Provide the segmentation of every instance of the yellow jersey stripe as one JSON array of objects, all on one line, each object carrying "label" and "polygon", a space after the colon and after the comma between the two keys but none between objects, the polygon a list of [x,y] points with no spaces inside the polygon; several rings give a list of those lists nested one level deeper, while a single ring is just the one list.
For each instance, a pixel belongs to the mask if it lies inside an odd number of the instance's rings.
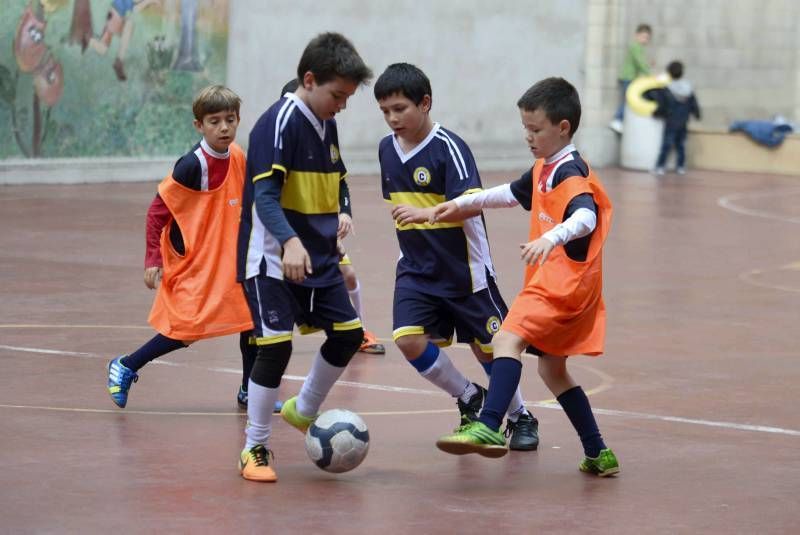
[{"label": "yellow jersey stripe", "polygon": [[253,177],[252,181],[255,182],[261,179],[266,178],[272,175],[275,169],[279,170],[286,174],[287,172],[286,168],[282,166],[277,164],[273,164],[272,168],[268,172],[262,173]]},{"label": "yellow jersey stripe", "polygon": [[390,192],[390,198],[389,202],[393,204],[403,204],[423,208],[436,206],[438,204],[446,201],[445,195],[430,193],[408,192]]},{"label": "yellow jersey stripe", "polygon": [[281,195],[281,206],[286,209],[290,209],[303,214],[327,214],[339,212],[339,188],[340,172],[328,172],[330,173],[298,171],[293,170],[288,173]]}]

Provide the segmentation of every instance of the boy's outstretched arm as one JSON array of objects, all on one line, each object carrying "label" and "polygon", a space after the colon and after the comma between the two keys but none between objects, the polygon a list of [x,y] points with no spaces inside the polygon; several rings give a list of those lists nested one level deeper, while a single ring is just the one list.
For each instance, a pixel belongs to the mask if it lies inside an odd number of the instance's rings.
[{"label": "boy's outstretched arm", "polygon": [[509,183],[473,193],[467,193],[455,199],[441,203],[434,208],[428,222],[433,223],[439,221],[448,222],[464,220],[477,215],[485,208],[513,207],[520,204],[513,194]]},{"label": "boy's outstretched arm", "polygon": [[527,265],[533,265],[538,257],[540,265],[544,264],[549,255],[555,247],[554,243],[546,238],[542,237],[524,244],[520,244],[521,252],[521,258]]},{"label": "boy's outstretched arm", "polygon": [[564,222],[558,224],[538,238],[525,244],[520,244],[521,252],[521,258],[527,265],[533,265],[538,258],[541,266],[556,246],[562,246],[571,241],[589,235],[596,226],[596,213],[588,208],[580,207],[570,214]]}]

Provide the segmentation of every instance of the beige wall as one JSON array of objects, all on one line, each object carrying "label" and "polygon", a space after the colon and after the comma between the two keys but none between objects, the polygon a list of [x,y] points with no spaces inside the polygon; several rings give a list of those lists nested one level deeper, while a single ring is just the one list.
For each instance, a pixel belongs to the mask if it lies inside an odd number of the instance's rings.
[{"label": "beige wall", "polygon": [[[406,61],[420,66],[431,79],[433,94],[432,118],[463,137],[474,151],[480,168],[514,169],[530,165],[530,157],[523,140],[516,101],[529,86],[542,77],[560,75],[583,87],[583,56],[585,44],[585,13],[587,0],[506,0],[497,3],[480,0],[359,0],[320,2],[313,0],[238,0],[232,2],[229,53],[229,84],[243,96],[242,140],[264,109],[277,99],[280,87],[296,72],[297,61],[310,38],[323,31],[339,31],[351,39],[368,65],[379,75],[391,62]],[[348,108],[338,118],[343,157],[351,172],[377,173],[377,145],[388,131],[368,86],[349,99]]]}]

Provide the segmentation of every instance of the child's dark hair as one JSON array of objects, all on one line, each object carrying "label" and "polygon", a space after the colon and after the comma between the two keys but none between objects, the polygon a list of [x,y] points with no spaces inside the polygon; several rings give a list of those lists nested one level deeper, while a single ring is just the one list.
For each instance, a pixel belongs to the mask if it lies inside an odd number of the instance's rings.
[{"label": "child's dark hair", "polygon": [[532,112],[540,108],[551,123],[556,124],[563,120],[567,120],[570,125],[570,136],[574,135],[579,126],[581,114],[581,106],[578,93],[574,86],[564,79],[557,77],[549,77],[538,82],[528,89],[518,101],[517,105],[520,109]]},{"label": "child's dark hair", "polygon": [[306,72],[313,72],[317,84],[324,84],[338,77],[350,80],[358,84],[367,83],[373,76],[372,71],[367,67],[351,42],[341,34],[332,32],[319,34],[308,43],[300,59],[297,70],[298,80],[302,80]]},{"label": "child's dark hair", "polygon": [[399,94],[411,100],[415,105],[419,105],[426,94],[432,97],[432,91],[430,81],[423,71],[414,65],[407,63],[396,63],[388,66],[384,72],[380,75],[374,86],[374,93],[376,100],[381,100],[395,94]]},{"label": "child's dark hair", "polygon": [[652,29],[650,25],[645,23],[640,23],[636,28],[636,32],[634,33],[640,33],[645,32],[652,35]]},{"label": "child's dark hair", "polygon": [[672,79],[676,80],[680,79],[683,75],[684,66],[683,66],[682,62],[678,61],[671,61],[667,67],[667,71]]},{"label": "child's dark hair", "polygon": [[238,117],[240,109],[241,98],[228,88],[221,85],[211,85],[200,90],[194,99],[192,106],[193,113],[196,120],[201,121],[207,115],[223,111],[234,111]]},{"label": "child's dark hair", "polygon": [[284,94],[289,93],[294,93],[300,85],[298,80],[299,79],[295,78],[288,81],[283,87],[279,96],[279,98],[282,98]]}]

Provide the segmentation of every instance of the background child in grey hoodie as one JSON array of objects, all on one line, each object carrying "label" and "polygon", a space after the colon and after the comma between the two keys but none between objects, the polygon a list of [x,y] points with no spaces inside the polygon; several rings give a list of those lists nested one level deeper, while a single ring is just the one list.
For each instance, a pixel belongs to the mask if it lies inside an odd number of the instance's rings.
[{"label": "background child in grey hoodie", "polygon": [[665,125],[661,149],[657,160],[655,173],[663,176],[665,163],[670,150],[674,145],[677,155],[677,174],[686,174],[685,163],[685,142],[687,134],[687,125],[691,114],[700,120],[700,110],[690,82],[683,78],[683,64],[678,61],[673,61],[667,66],[667,70],[672,80],[664,90],[658,96],[659,105],[654,115],[665,119]]}]

